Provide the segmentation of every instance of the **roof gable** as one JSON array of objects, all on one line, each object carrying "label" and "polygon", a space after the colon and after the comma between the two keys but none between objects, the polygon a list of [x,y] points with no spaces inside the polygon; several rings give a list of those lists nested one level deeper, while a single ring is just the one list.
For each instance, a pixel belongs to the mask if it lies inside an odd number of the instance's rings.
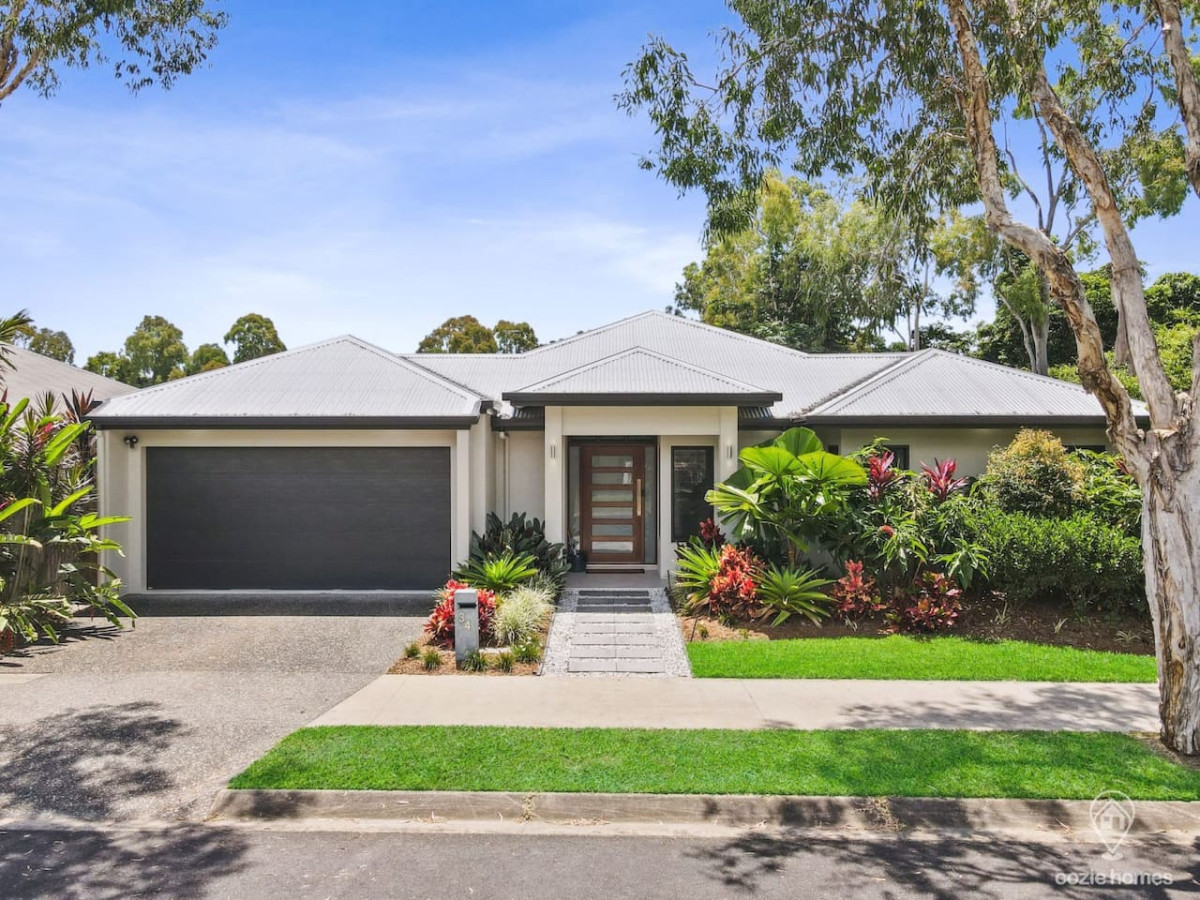
[{"label": "roof gable", "polygon": [[334,421],[354,426],[405,420],[405,424],[454,424],[456,420],[473,420],[478,416],[482,397],[448,379],[357,338],[347,335],[147,388],[106,403],[93,417],[100,426],[152,420],[189,425],[204,424],[245,425],[272,423],[297,425],[299,421]]},{"label": "roof gable", "polygon": [[503,392],[503,398],[516,403],[606,403],[617,402],[649,404],[677,404],[681,402],[728,403],[755,405],[775,402],[783,396],[778,392],[764,389],[641,347],[634,347],[515,390]]}]

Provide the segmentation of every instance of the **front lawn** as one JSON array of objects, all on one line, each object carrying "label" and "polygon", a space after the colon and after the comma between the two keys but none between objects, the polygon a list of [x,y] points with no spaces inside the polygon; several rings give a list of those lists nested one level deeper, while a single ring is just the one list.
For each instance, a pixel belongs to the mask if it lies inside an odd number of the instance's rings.
[{"label": "front lawn", "polygon": [[600,792],[854,796],[994,797],[1088,799],[1107,789],[1121,790],[1136,799],[1200,800],[1200,774],[1158,755],[1133,737],[1117,734],[1079,733],[932,731],[771,731],[339,726],[310,728],[293,733],[232,781],[230,787],[269,789],[438,790],[537,792]]},{"label": "front lawn", "polygon": [[1154,682],[1156,678],[1155,657],[1029,643],[1010,640],[983,642],[948,636],[923,639],[897,635],[880,638],[854,637],[777,640],[737,640],[688,643],[687,650],[695,677],[729,678],[909,679],[920,680],[989,680],[1088,682]]}]

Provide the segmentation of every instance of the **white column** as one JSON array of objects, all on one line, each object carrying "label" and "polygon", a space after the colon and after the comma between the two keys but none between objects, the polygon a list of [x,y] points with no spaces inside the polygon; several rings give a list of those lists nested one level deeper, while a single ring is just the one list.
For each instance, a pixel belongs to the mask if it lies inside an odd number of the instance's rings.
[{"label": "white column", "polygon": [[471,432],[465,428],[455,431],[455,444],[453,450],[452,510],[451,525],[452,530],[451,551],[451,564],[456,565],[466,560],[469,555],[471,524]]},{"label": "white column", "polygon": [[738,455],[738,407],[722,407],[719,411],[719,437],[715,455],[715,481],[719,483],[732,475],[739,468]]},{"label": "white column", "polygon": [[[125,461],[125,486],[124,499],[127,505],[123,511],[116,508],[118,500],[114,499],[112,514],[131,516],[131,522],[125,526],[123,547],[126,555],[125,570],[127,577],[124,582],[126,592],[138,593],[147,590],[146,573],[146,540],[147,534],[145,492],[145,455],[148,449],[142,444],[130,449],[124,443],[124,433],[110,433],[109,448],[115,454],[124,451]],[[109,471],[119,468],[111,465]]]},{"label": "white column", "polygon": [[565,497],[566,467],[567,463],[565,442],[563,436],[562,407],[545,407],[544,455],[544,499],[546,539],[552,543],[565,543],[566,519],[567,515]]},{"label": "white column", "polygon": [[470,430],[470,465],[471,469],[470,484],[471,496],[470,519],[470,529],[481,534],[486,530],[486,514],[492,509],[494,501],[493,476],[495,465],[492,448],[491,416],[483,415]]}]

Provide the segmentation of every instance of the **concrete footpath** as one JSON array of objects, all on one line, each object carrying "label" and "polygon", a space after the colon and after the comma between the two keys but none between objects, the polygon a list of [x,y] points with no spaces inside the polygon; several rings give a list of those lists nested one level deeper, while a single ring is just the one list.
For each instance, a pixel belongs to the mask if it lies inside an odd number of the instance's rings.
[{"label": "concrete footpath", "polygon": [[470,677],[383,675],[313,721],[311,725],[466,725],[481,726],[760,729],[891,729],[1052,730],[1123,732],[1155,732],[1159,729],[1156,684],[937,681],[660,679],[594,679]]}]

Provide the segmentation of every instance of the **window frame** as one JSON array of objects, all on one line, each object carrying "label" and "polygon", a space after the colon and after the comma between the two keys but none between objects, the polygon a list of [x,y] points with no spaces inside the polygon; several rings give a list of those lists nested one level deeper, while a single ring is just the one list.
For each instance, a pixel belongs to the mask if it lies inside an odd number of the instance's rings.
[{"label": "window frame", "polygon": [[[710,445],[677,445],[673,444],[670,448],[670,483],[669,481],[671,541],[675,543],[684,543],[697,533],[693,531],[681,534],[676,529],[677,520],[676,511],[677,494],[676,483],[676,451],[703,452],[709,480],[710,489],[715,486],[715,448]],[[695,523],[691,528],[695,529],[699,523]]]},{"label": "window frame", "polygon": [[893,465],[896,469],[909,471],[911,463],[911,447],[907,444],[895,444],[885,443],[882,449],[892,452],[895,458]]}]

